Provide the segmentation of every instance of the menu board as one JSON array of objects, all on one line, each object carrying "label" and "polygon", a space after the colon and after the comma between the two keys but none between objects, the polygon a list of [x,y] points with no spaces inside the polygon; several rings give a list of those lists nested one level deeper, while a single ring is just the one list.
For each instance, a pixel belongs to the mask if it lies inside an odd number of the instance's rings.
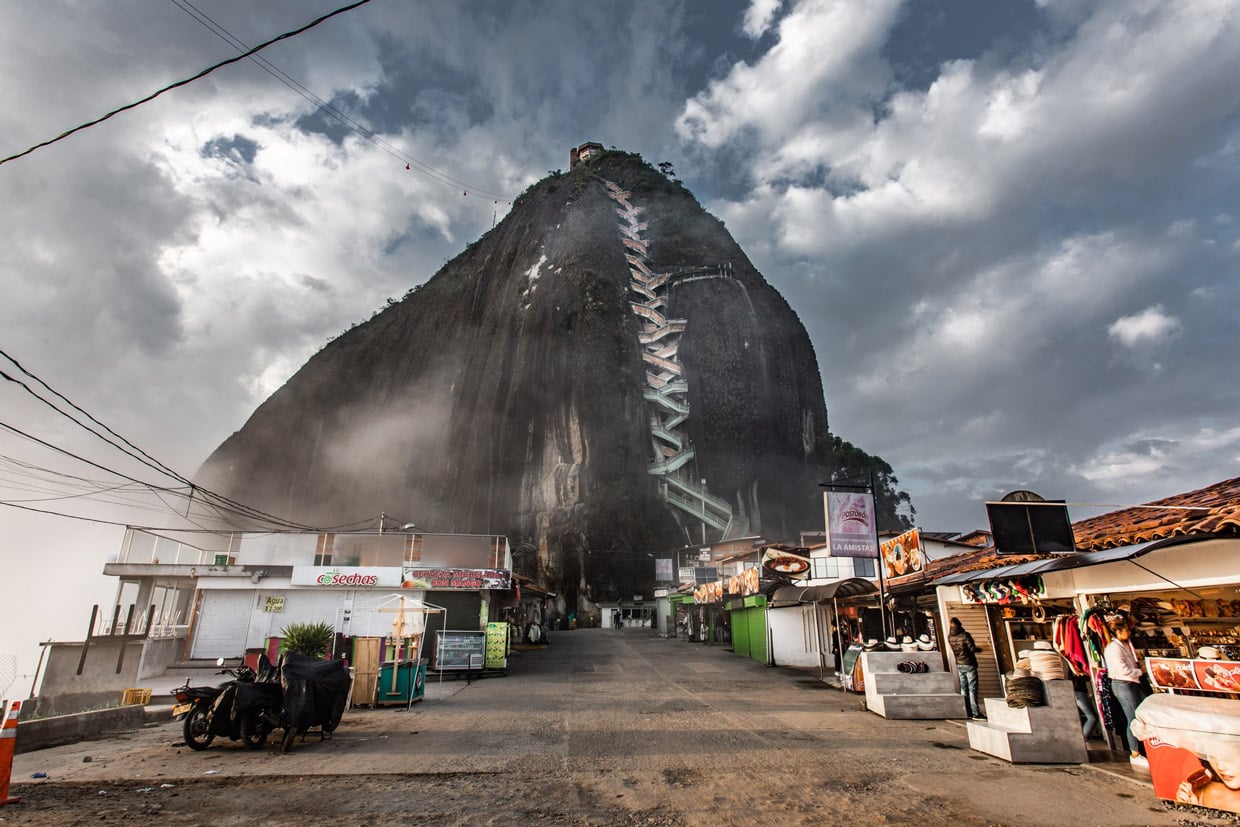
[{"label": "menu board", "polygon": [[1240,662],[1231,661],[1169,658],[1148,658],[1145,664],[1153,687],[1169,690],[1190,690],[1229,693],[1240,693]]},{"label": "menu board", "polygon": [[437,632],[436,669],[443,671],[458,671],[481,670],[485,662],[487,635],[485,631],[465,631],[441,630]]},{"label": "menu board", "polygon": [[489,622],[486,628],[486,654],[485,665],[487,669],[505,669],[507,665],[507,660],[509,637],[509,624],[505,622]]}]

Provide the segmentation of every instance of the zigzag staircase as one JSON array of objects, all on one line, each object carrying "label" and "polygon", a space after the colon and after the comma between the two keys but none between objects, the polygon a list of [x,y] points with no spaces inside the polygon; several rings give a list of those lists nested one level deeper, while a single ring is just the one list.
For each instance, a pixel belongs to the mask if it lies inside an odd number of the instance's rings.
[{"label": "zigzag staircase", "polygon": [[726,538],[733,524],[732,508],[727,501],[711,494],[705,487],[689,477],[687,466],[696,454],[687,437],[685,424],[689,417],[688,386],[678,355],[679,341],[687,326],[687,319],[668,319],[665,313],[668,287],[672,284],[704,278],[731,278],[731,264],[687,268],[661,273],[654,273],[647,264],[646,223],[638,220],[643,208],[631,205],[631,194],[612,182],[604,181],[608,196],[617,204],[621,241],[625,248],[631,276],[630,287],[638,297],[629,304],[642,325],[638,336],[647,368],[642,397],[652,405],[649,427],[654,458],[648,466],[648,473],[659,478],[659,493],[663,500],[687,517],[713,529]]}]

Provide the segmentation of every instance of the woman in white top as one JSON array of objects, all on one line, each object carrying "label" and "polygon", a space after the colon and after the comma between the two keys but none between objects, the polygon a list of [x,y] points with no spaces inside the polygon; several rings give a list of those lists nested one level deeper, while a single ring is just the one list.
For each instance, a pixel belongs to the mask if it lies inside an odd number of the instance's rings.
[{"label": "woman in white top", "polygon": [[1123,734],[1129,748],[1131,763],[1145,765],[1145,759],[1141,754],[1141,742],[1132,734],[1131,727],[1138,706],[1144,698],[1144,691],[1140,683],[1142,674],[1139,662],[1130,640],[1130,631],[1126,618],[1108,619],[1108,625],[1114,637],[1104,650],[1104,659],[1113,694],[1122,709],[1128,724]]}]

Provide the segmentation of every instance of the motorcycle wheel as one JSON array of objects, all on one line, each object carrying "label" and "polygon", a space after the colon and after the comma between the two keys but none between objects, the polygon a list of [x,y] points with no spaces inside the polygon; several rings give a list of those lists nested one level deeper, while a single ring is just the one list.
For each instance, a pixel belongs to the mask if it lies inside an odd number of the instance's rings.
[{"label": "motorcycle wheel", "polygon": [[288,726],[285,730],[283,738],[281,751],[286,754],[291,748],[297,733],[296,728],[292,726]]},{"label": "motorcycle wheel", "polygon": [[183,733],[185,744],[190,748],[197,751],[205,750],[215,738],[208,730],[209,724],[208,714],[209,708],[204,705],[197,705],[188,712],[183,725]]},{"label": "motorcycle wheel", "polygon": [[259,750],[265,745],[272,730],[271,725],[265,721],[261,714],[247,714],[242,717],[239,725],[240,739],[246,748],[253,750]]}]

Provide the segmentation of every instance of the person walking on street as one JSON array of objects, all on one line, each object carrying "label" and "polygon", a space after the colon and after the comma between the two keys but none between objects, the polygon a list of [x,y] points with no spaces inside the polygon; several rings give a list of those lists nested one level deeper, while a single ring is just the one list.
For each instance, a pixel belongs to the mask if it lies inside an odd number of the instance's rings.
[{"label": "person walking on street", "polygon": [[985,718],[980,709],[977,693],[977,664],[976,653],[980,651],[971,634],[964,630],[959,618],[952,617],[949,623],[948,642],[953,652],[958,674],[960,690],[965,699],[967,713],[973,720],[981,720]]}]

